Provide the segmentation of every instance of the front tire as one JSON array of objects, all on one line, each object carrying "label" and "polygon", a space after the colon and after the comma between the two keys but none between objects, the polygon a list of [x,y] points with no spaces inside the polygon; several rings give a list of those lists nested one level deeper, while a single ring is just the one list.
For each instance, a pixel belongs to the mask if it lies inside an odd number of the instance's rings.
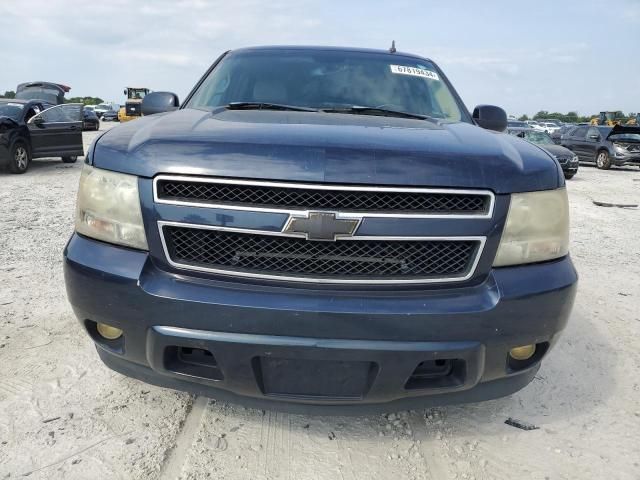
[{"label": "front tire", "polygon": [[67,157],[62,157],[62,162],[65,163],[71,164],[76,162],[78,157],[76,156],[71,156]]},{"label": "front tire", "polygon": [[27,147],[24,143],[20,142],[16,142],[12,149],[9,167],[10,172],[16,174],[22,174],[26,172],[28,168],[29,164],[31,160],[29,151]]},{"label": "front tire", "polygon": [[600,150],[596,155],[596,165],[598,169],[608,170],[611,166],[611,161],[608,152],[605,150]]},{"label": "front tire", "polygon": [[568,180],[572,179],[575,175],[575,173],[564,173],[564,177],[567,181]]}]

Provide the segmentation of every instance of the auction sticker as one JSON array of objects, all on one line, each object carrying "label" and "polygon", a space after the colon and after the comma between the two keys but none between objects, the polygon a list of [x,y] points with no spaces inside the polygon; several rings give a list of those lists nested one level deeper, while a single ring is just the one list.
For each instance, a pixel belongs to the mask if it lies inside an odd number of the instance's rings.
[{"label": "auction sticker", "polygon": [[428,70],[420,68],[406,66],[396,65],[390,65],[391,72],[395,74],[399,74],[412,76],[425,78],[440,81],[439,76],[435,72]]}]

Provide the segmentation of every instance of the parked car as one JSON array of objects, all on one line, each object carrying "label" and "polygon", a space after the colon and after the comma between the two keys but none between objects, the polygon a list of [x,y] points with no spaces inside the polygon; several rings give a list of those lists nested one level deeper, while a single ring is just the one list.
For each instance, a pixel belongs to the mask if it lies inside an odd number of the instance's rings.
[{"label": "parked car", "polygon": [[103,118],[102,117],[105,112],[109,112],[114,110],[113,105],[114,104],[107,103],[103,103],[95,106],[94,110],[96,114],[99,118]]},{"label": "parked car", "polygon": [[540,121],[544,123],[551,123],[558,127],[562,127],[564,124],[563,122],[557,119],[544,119]]},{"label": "parked car", "polygon": [[613,127],[605,126],[580,126],[562,138],[562,145],[573,151],[579,157],[580,161],[594,163],[600,169],[608,169],[612,166],[623,166],[629,164],[640,165],[640,127],[618,125]]},{"label": "parked car", "polygon": [[561,143],[561,137],[568,132],[573,129],[576,128],[576,125],[570,124],[565,124],[558,129],[552,132],[551,133],[550,135],[552,139],[555,144],[560,145]]},{"label": "parked car", "polygon": [[427,57],[384,51],[320,47],[262,47],[227,52],[216,61],[180,107],[176,94],[152,91],[142,100],[143,117],[103,133],[90,147],[80,180],[75,231],[64,252],[67,295],[81,324],[96,345],[101,359],[114,370],[152,383],[251,404],[294,410],[345,408],[385,411],[429,405],[483,400],[510,394],[528,384],[569,319],[578,279],[568,253],[568,198],[559,164],[539,147],[502,133],[508,124],[504,109],[481,105],[470,114],[442,71]]},{"label": "parked car", "polygon": [[526,123],[533,129],[539,131],[545,131],[545,127],[544,127],[539,123],[536,121],[530,120],[525,122]]},{"label": "parked car", "polygon": [[62,157],[62,161],[66,163],[72,163],[76,161],[77,157],[83,155],[82,128],[82,104],[67,104],[49,107],[46,103],[36,100],[0,99],[0,167],[8,167],[12,173],[25,173],[32,159],[44,157]]},{"label": "parked car", "polygon": [[118,111],[116,110],[107,110],[109,111],[105,111],[102,115],[102,121],[106,122],[109,121],[118,121]]},{"label": "parked car", "polygon": [[533,127],[530,127],[527,123],[523,121],[513,120],[508,120],[507,124],[507,128],[515,128],[530,129]]},{"label": "parked car", "polygon": [[540,122],[539,124],[542,130],[543,131],[550,134],[560,129],[560,126],[556,125],[555,123],[549,122]]},{"label": "parked car", "polygon": [[570,179],[574,177],[578,170],[579,164],[579,159],[572,151],[555,143],[550,135],[546,133],[533,130],[529,128],[523,129],[511,128],[507,130],[509,134],[517,136],[541,147],[557,160],[561,167],[564,174],[565,179]]},{"label": "parked car", "polygon": [[99,130],[100,122],[99,118],[93,110],[84,108],[83,111],[83,130],[95,130],[95,131]]}]

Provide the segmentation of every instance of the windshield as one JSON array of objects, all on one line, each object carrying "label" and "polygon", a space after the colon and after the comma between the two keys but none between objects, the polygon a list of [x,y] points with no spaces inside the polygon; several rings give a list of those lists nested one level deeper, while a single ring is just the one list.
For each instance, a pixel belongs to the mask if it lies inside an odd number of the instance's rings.
[{"label": "windshield", "polygon": [[621,141],[637,143],[640,142],[640,134],[634,133],[622,133],[618,134],[614,134],[609,136],[609,140],[616,141]]},{"label": "windshield", "polygon": [[547,145],[554,144],[553,140],[548,134],[544,132],[534,131],[527,131],[525,134],[525,139],[532,143],[542,145]]},{"label": "windshield", "polygon": [[128,97],[131,99],[142,99],[146,96],[146,91],[143,89],[129,89],[129,93]]},{"label": "windshield", "polygon": [[18,121],[21,115],[24,108],[24,104],[14,103],[0,103],[0,117],[7,117],[13,120]]},{"label": "windshield", "polygon": [[110,110],[112,106],[104,104],[100,104],[95,107],[96,109],[105,110]]},{"label": "windshield", "polygon": [[59,104],[59,98],[61,95],[59,90],[52,89],[40,87],[26,87],[26,88],[16,93],[15,98],[20,99],[29,100],[34,99],[43,100],[49,103],[54,104]]},{"label": "windshield", "polygon": [[354,106],[378,108],[427,116],[454,122],[462,120],[463,113],[453,94],[432,63],[424,60],[386,54],[363,52],[291,50],[266,50],[231,53],[223,59],[202,83],[185,107],[210,109],[236,102],[271,103],[317,109],[348,108]]},{"label": "windshield", "polygon": [[529,125],[522,121],[508,121],[508,127],[514,127],[523,128],[527,128],[528,126]]}]

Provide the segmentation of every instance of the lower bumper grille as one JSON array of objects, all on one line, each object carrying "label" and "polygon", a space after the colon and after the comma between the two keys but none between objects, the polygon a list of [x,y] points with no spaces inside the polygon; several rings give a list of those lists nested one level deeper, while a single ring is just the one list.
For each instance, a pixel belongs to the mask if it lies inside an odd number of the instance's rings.
[{"label": "lower bumper grille", "polygon": [[164,225],[163,231],[168,257],[176,266],[244,276],[271,277],[283,279],[345,282],[360,281],[365,282],[462,280],[470,276],[481,246],[480,240],[365,240],[357,239],[332,242],[313,241],[297,238]]}]

